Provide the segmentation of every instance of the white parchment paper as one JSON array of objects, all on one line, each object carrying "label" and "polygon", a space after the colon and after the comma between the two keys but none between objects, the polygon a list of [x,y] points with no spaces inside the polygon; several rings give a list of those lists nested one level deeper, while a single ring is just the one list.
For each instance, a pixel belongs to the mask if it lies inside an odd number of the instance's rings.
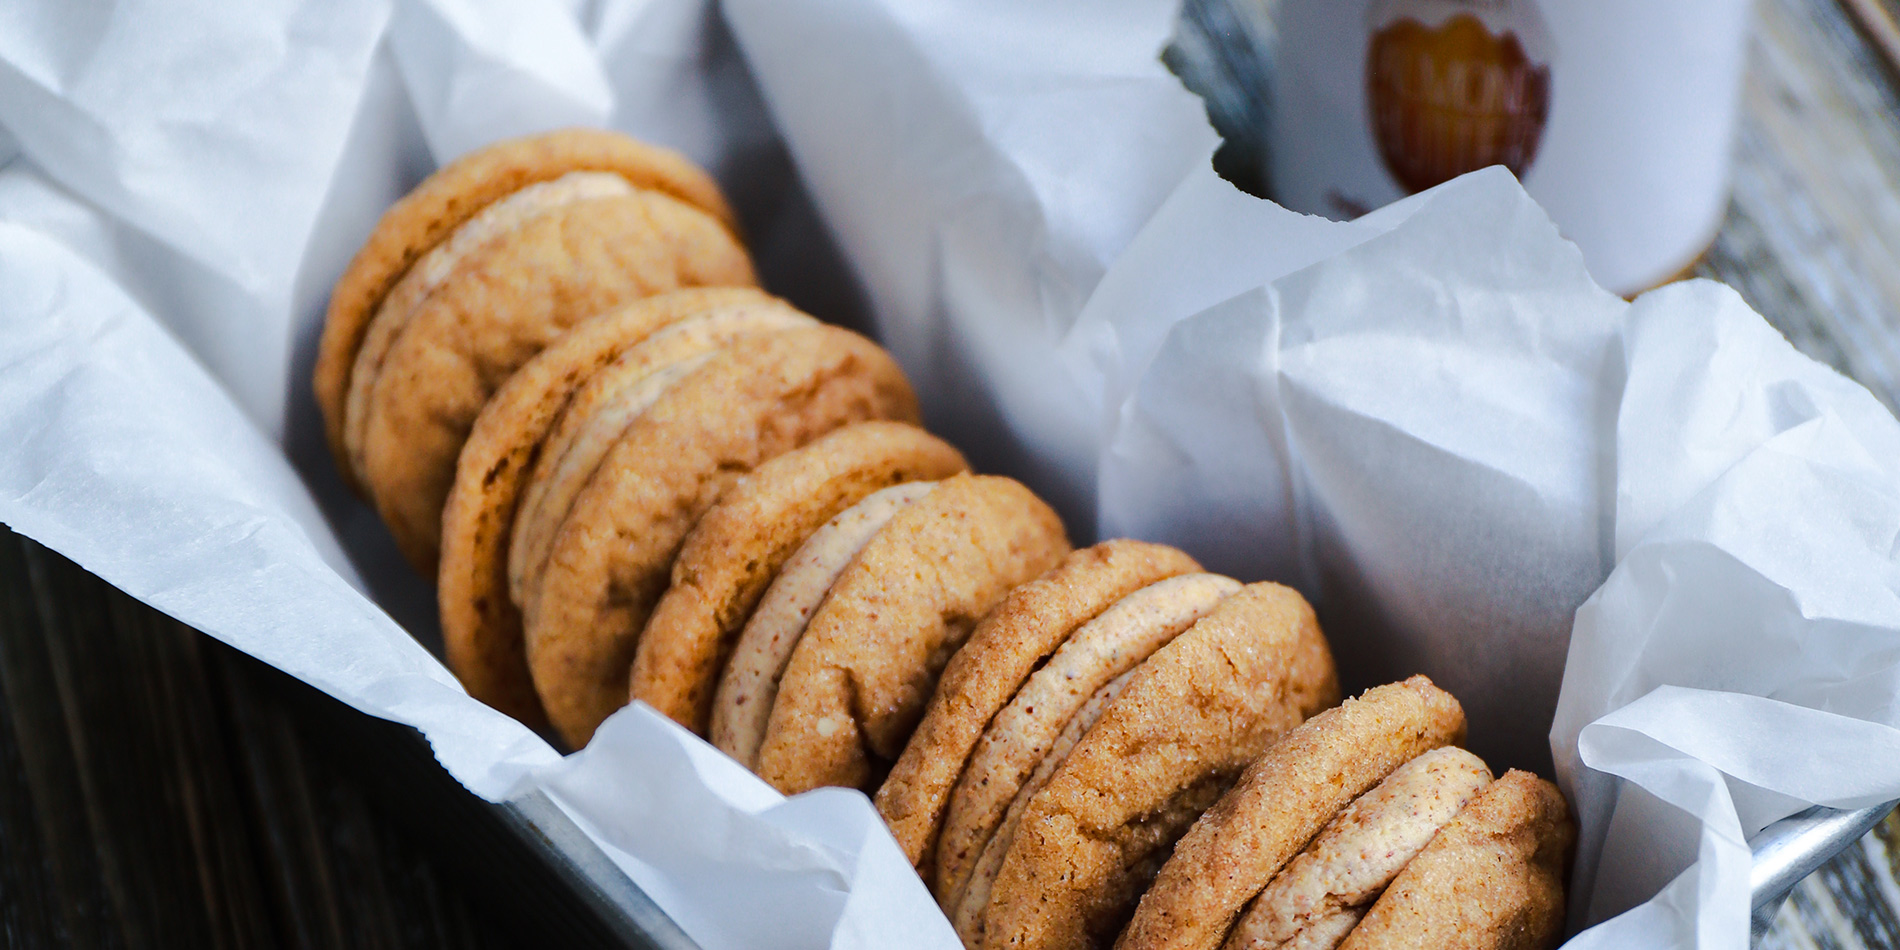
[{"label": "white parchment paper", "polygon": [[727,0],[722,17],[702,0],[506,3],[466,0],[166,4],[24,4],[0,12],[0,287],[0,518],[144,600],[373,714],[418,726],[457,779],[487,798],[545,789],[704,947],[955,945],[955,939],[861,795],[831,789],[788,801],[643,707],[613,716],[586,751],[562,759],[530,732],[469,699],[431,654],[433,599],[328,467],[307,388],[317,322],[329,285],[384,207],[438,163],[497,137],[579,122],[609,125],[683,149],[715,170],[740,209],[769,285],[824,317],[871,324],[915,375],[932,419],[987,469],[1019,475],[1058,502],[1077,529],[1169,539],[1237,576],[1286,580],[1313,597],[1354,687],[1424,670],[1458,693],[1473,716],[1473,744],[1497,764],[1556,770],[1584,820],[1572,915],[1586,945],[1740,947],[1746,939],[1747,833],[1812,802],[1854,806],[1900,796],[1898,424],[1863,390],[1800,356],[1724,288],[1692,283],[1626,304],[1591,285],[1576,254],[1505,174],[1483,172],[1347,225],[1306,218],[1237,193],[1207,170],[1214,139],[1194,101],[1155,60],[1175,15],[1167,0],[1068,3],[997,0]]}]

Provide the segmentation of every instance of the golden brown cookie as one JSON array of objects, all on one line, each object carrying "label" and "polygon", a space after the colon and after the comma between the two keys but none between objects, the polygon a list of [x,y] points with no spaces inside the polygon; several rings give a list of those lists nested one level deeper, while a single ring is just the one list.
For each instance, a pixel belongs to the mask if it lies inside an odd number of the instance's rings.
[{"label": "golden brown cookie", "polygon": [[360,482],[363,472],[363,441],[369,398],[391,350],[423,304],[486,248],[501,242],[533,220],[594,201],[632,195],[636,191],[623,179],[608,173],[576,172],[555,180],[534,184],[485,208],[420,258],[380,302],[367,328],[350,373],[350,383],[343,406],[344,429],[343,442],[349,454],[349,469]]},{"label": "golden brown cookie", "polygon": [[756,770],[764,780],[789,794],[826,785],[866,788],[896,759],[925,708],[945,663],[979,621],[1011,588],[1044,572],[1070,550],[1057,514],[1020,484],[1001,477],[960,475],[942,481],[929,496],[897,513],[838,578],[794,650],[777,692]]},{"label": "golden brown cookie", "polygon": [[[976,861],[1029,774],[1045,756],[1081,704],[1110,681],[1128,671],[1217,608],[1224,599],[1240,589],[1239,582],[1221,575],[1192,573],[1161,580],[1128,595],[1076,630],[994,718],[973,751],[946,809],[936,875],[946,907],[970,904],[962,897]],[[969,913],[980,913],[980,902]]]},{"label": "golden brown cookie", "polygon": [[1014,792],[1001,821],[977,852],[972,872],[956,889],[944,906],[961,940],[970,947],[981,946],[984,914],[993,896],[993,885],[1014,841],[1029,804],[1067,760],[1074,748],[1098,722],[1132,677],[1133,670],[1118,676],[1093,693],[1063,728],[1043,759]]},{"label": "golden brown cookie", "polygon": [[575,748],[585,744],[601,720],[627,702],[629,672],[640,632],[667,583],[671,564],[689,530],[731,484],[764,461],[850,423],[872,419],[916,420],[916,400],[899,367],[869,340],[835,327],[815,327],[744,337],[718,353],[640,416],[608,453],[574,503],[559,531],[525,615],[527,654],[535,684],[555,728]]},{"label": "golden brown cookie", "polygon": [[1334,950],[1398,874],[1467,803],[1494,780],[1487,766],[1473,754],[1455,746],[1442,746],[1412,759],[1343,809],[1310,844],[1283,867],[1253,901],[1223,945],[1228,950],[1274,950],[1294,946],[1312,950]]},{"label": "golden brown cookie", "polygon": [[1438,950],[1545,950],[1556,945],[1564,919],[1564,879],[1577,834],[1563,796],[1549,782],[1513,769],[1470,801],[1403,870],[1341,946],[1343,950],[1385,950],[1399,947]]},{"label": "golden brown cookie", "polygon": [[730,489],[690,532],[671,568],[671,582],[641,634],[631,673],[630,698],[644,701],[698,734],[707,732],[715,687],[741,629],[779,570],[806,539],[828,520],[873,492],[904,482],[940,479],[969,468],[959,453],[945,442],[912,425],[875,421],[847,426],[763,464]]},{"label": "golden brown cookie", "polygon": [[1183,552],[1168,546],[1124,539],[1108,541],[1074,552],[1037,580],[1016,587],[981,623],[947,665],[926,713],[874,801],[899,844],[933,889],[937,886],[934,854],[946,805],[972,751],[995,714],[1005,706],[1032,672],[1078,628],[1120,599],[1158,580],[1199,570],[1199,564]]},{"label": "golden brown cookie", "polygon": [[743,336],[816,325],[815,320],[790,308],[731,307],[714,309],[683,318],[659,330],[597,372],[576,391],[542,443],[542,450],[521,497],[508,552],[510,591],[518,606],[526,608],[528,595],[545,564],[548,550],[576,495],[592,477],[607,452],[633,422],[673,386],[705,362],[712,352]]},{"label": "golden brown cookie", "polygon": [[1318,715],[1285,736],[1248,767],[1235,787],[1199,820],[1178,845],[1146,894],[1116,946],[1122,950],[1219,947],[1247,902],[1346,805],[1408,761],[1429,750],[1463,740],[1465,719],[1458,702],[1421,675],[1402,682],[1373,688],[1360,697]]},{"label": "golden brown cookie", "polygon": [[399,545],[417,567],[434,574],[442,507],[452,483],[457,454],[484,402],[513,371],[573,324],[638,298],[682,287],[748,285],[755,282],[744,250],[717,219],[658,192],[642,191],[569,203],[533,217],[466,254],[397,331],[378,369],[357,361],[350,388],[367,394],[345,404],[345,448],[362,463],[358,474]]},{"label": "golden brown cookie", "polygon": [[579,325],[518,370],[483,407],[460,454],[454,484],[445,506],[438,584],[438,601],[448,662],[472,696],[538,729],[547,721],[531,682],[521,638],[521,617],[507,591],[506,550],[521,491],[541,449],[543,439],[580,385],[657,330],[681,319],[714,310],[771,310],[793,313],[790,305],[753,288],[694,288],[646,298]]},{"label": "golden brown cookie", "polygon": [[709,736],[712,744],[754,771],[781,680],[793,652],[830,589],[861,552],[899,512],[936,490],[937,482],[908,482],[876,491],[829,521],[805,540],[775,578],[744,627],[716,692]]},{"label": "golden brown cookie", "polygon": [[1177,839],[1262,751],[1309,716],[1337,701],[1338,687],[1330,652],[1310,607],[1294,590],[1273,584],[1253,584],[1242,589],[1139,666],[1124,689],[1027,806],[995,880],[978,944],[986,947],[1073,948],[1107,945],[1120,929]]},{"label": "golden brown cookie", "polygon": [[381,301],[420,258],[485,208],[526,187],[582,170],[615,173],[636,188],[658,191],[691,204],[730,226],[734,219],[712,179],[678,153],[642,144],[617,133],[588,129],[571,129],[499,142],[470,153],[441,168],[386,212],[335,285],[328,307],[313,382],[329,445],[346,480],[356,484],[343,443],[343,406],[358,348]]}]

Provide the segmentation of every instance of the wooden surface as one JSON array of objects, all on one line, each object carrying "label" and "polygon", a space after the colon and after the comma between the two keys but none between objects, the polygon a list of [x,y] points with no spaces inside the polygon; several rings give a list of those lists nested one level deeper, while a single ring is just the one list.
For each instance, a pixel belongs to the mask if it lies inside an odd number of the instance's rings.
[{"label": "wooden surface", "polygon": [[[31,542],[0,532],[0,947],[494,947],[587,942],[582,936],[548,941],[560,892],[508,859],[462,847],[470,817],[443,814],[446,777],[402,773],[367,747],[399,747],[413,736],[348,712],[304,686],[155,613]],[[1900,109],[1892,71],[1877,50],[1899,35],[1860,27],[1836,0],[1759,0],[1760,23],[1754,40],[1729,221],[1697,272],[1733,284],[1801,349],[1866,384],[1891,407],[1900,406]],[[1900,947],[1900,822],[1892,818],[1803,884],[1783,909],[1767,947]],[[1889,0],[1838,0],[1867,13]]]},{"label": "wooden surface", "polygon": [[1743,117],[1737,138],[1733,196],[1727,222],[1697,273],[1732,284],[1801,350],[1865,384],[1891,408],[1900,407],[1900,229],[1900,103],[1891,66],[1861,34],[1852,19],[1833,0],[1757,0],[1758,22],[1744,92]]},{"label": "wooden surface", "polygon": [[[1729,283],[1801,350],[1864,384],[1890,408],[1900,410],[1900,206],[1900,104],[1892,55],[1900,56],[1888,0],[1757,0],[1758,21],[1744,93],[1743,121],[1737,136],[1733,199],[1723,230],[1696,273]],[[1900,812],[1796,888],[1761,946],[1768,948],[1895,948],[1900,939]]]},{"label": "wooden surface", "polygon": [[[1737,137],[1733,201],[1722,233],[1696,272],[1734,286],[1802,351],[1860,381],[1892,409],[1900,409],[1900,200],[1900,95],[1896,95],[1894,68],[1900,49],[1889,0],[1758,0],[1759,19],[1744,94],[1744,118]],[[1799,886],[1784,905],[1763,948],[1900,948],[1900,815],[1890,815],[1882,825]]]},{"label": "wooden surface", "polygon": [[377,797],[372,780],[323,733],[330,721],[309,707],[337,705],[294,680],[160,615],[37,545],[6,531],[0,544],[0,947],[254,947],[473,948],[513,946],[491,915],[468,898],[469,887],[408,832],[400,806]]},{"label": "wooden surface", "polygon": [[522,817],[469,795],[437,765],[424,739],[412,729],[363,716],[305,685],[147,608],[53,553],[0,527],[0,948],[89,947],[501,948],[515,946],[652,950],[615,910],[580,892],[565,858],[542,840],[520,833]]}]

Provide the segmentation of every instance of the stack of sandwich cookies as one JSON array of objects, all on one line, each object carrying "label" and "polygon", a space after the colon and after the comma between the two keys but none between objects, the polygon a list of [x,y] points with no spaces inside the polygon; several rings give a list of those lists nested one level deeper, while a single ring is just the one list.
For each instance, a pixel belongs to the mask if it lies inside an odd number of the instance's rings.
[{"label": "stack of sandwich cookies", "polygon": [[[852,422],[881,419],[915,422],[916,401],[901,371],[885,352],[864,338],[831,326],[809,326],[741,336],[722,348],[690,358],[692,364],[656,392],[629,391],[640,405],[562,510],[556,506],[534,516],[554,526],[544,560],[511,579],[519,588],[529,669],[552,725],[575,748],[584,745],[599,722],[628,701],[630,671],[641,632],[670,579],[672,563],[690,529],[727,489],[759,464]],[[516,539],[524,537],[518,513]],[[600,411],[617,411],[609,400]]]},{"label": "stack of sandwich cookies", "polygon": [[1548,782],[1514,770],[1495,782],[1481,760],[1453,746],[1464,737],[1464,717],[1456,701],[1421,676],[1379,688],[1313,718],[1268,750],[1178,844],[1116,945],[1123,950],[1159,948],[1390,947],[1540,948],[1554,945],[1563,919],[1562,878],[1576,835],[1562,797]]},{"label": "stack of sandwich cookies", "polygon": [[816,323],[776,298],[755,289],[734,287],[679,290],[646,298],[581,323],[520,368],[483,406],[464,445],[443,514],[438,590],[440,614],[449,663],[472,695],[524,722],[542,728],[547,722],[527,666],[520,616],[509,583],[510,546],[523,493],[530,488],[550,433],[561,423],[591,417],[587,408],[566,411],[577,395],[599,372],[615,366],[623,373],[664,364],[641,345],[677,324],[732,328],[736,323],[777,328]]},{"label": "stack of sandwich cookies", "polygon": [[936,483],[908,483],[877,491],[833,518],[801,546],[774,581],[743,631],[714,700],[712,741],[787,794],[827,785],[874,788],[904,747],[934,690],[943,667],[984,615],[1012,588],[1045,572],[1069,552],[1066,536],[1054,511],[1019,484],[1003,477],[956,475]]},{"label": "stack of sandwich cookies", "polygon": [[1339,698],[1331,656],[1310,609],[1294,591],[1272,584],[1247,585],[1205,572],[1178,550],[1115,540],[1078,553],[1034,583],[1017,590],[983,625],[945,677],[921,726],[877,797],[878,806],[969,946],[1088,946],[1111,940],[1174,841],[1276,737]]},{"label": "stack of sandwich cookies", "polygon": [[575,130],[492,145],[443,168],[385,214],[332,293],[314,381],[332,449],[348,479],[370,496],[408,558],[426,573],[435,572],[441,513],[464,438],[487,398],[520,365],[569,326],[633,299],[684,286],[753,285],[752,265],[731,227],[731,216],[711,179],[680,157],[610,133]]},{"label": "stack of sandwich cookies", "polygon": [[1055,512],[1014,480],[972,474],[958,451],[918,428],[915,395],[888,353],[760,291],[713,182],[679,157],[608,133],[572,131],[502,143],[447,166],[390,211],[335,288],[315,380],[330,442],[347,479],[369,496],[414,564],[436,568],[447,658],[472,695],[578,748],[622,704],[641,700],[716,744],[786,794],[829,785],[867,790],[968,947],[1544,947],[1562,920],[1562,873],[1576,834],[1561,795],[1548,783],[1515,770],[1500,778],[1462,748],[1463,710],[1421,676],[1340,705],[1332,658],[1309,605],[1291,589],[1215,576],[1172,547],[1120,539],[1073,552]]},{"label": "stack of sandwich cookies", "polygon": [[[1308,605],[1293,590],[1270,583],[1243,587],[1136,667],[1075,744],[1051,769],[1040,789],[1026,783],[1011,838],[984,846],[1001,850],[1003,858],[980,863],[951,918],[963,922],[965,940],[979,946],[1066,947],[1106,945],[1120,929],[1174,843],[1250,762],[1287,731],[1339,698],[1330,652]],[[986,900],[978,898],[988,865],[996,866]],[[1007,815],[997,837],[1012,834]]]},{"label": "stack of sandwich cookies", "polygon": [[[954,449],[916,428],[915,395],[884,351],[751,288],[753,274],[715,185],[682,158],[609,133],[575,130],[499,143],[442,168],[386,214],[334,290],[314,384],[344,476],[367,494],[412,562],[435,570],[448,659],[473,695],[576,746],[629,697],[648,700],[698,731],[712,726],[715,687],[745,623],[786,560],[833,518],[859,523],[881,504],[890,532],[864,531],[799,616],[881,613],[903,662],[864,661],[888,649],[813,627],[813,664],[873,677],[884,705],[845,731],[870,737],[870,756],[833,753],[816,772],[799,741],[754,762],[788,762],[785,782],[841,782],[839,768],[879,774],[901,745],[946,658],[999,596],[1068,550],[1055,515],[1013,481],[963,478],[968,466]],[[793,674],[784,720],[824,706],[818,671]],[[755,755],[767,748],[768,705],[751,741]],[[831,716],[818,716],[821,740],[839,739]],[[793,664],[789,638],[769,683]],[[951,479],[938,502],[920,501],[942,479]],[[754,480],[747,473],[791,452]]]}]

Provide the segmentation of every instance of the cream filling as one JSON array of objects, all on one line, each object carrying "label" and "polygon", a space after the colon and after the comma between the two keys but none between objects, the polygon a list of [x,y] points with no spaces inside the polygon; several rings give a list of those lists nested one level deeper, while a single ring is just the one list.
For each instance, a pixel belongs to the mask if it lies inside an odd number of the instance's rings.
[{"label": "cream filling", "polygon": [[468,257],[535,218],[574,203],[633,194],[637,189],[617,174],[601,172],[574,172],[553,180],[532,184],[488,205],[421,256],[381,300],[352,363],[344,409],[345,441],[352,467],[359,479],[366,479],[363,444],[367,424],[369,399],[388,353],[421,304],[447,281]]},{"label": "cream filling", "polygon": [[[514,524],[515,533],[510,550],[511,564],[520,563],[514,560],[515,545],[522,542],[524,528],[537,529],[532,536],[539,544],[537,558],[528,566],[529,574],[518,577],[511,574],[511,590],[519,590],[514,602],[524,615],[533,614],[532,599],[538,595],[539,582],[555,537],[571,510],[573,501],[598,468],[598,456],[595,463],[569,484],[558,505],[544,498],[541,510],[524,519],[518,517]],[[708,352],[695,355],[656,368],[623,393],[607,410],[626,419],[618,431],[622,432],[664,396],[670,389],[709,361],[712,355]]]},{"label": "cream filling", "polygon": [[1341,908],[1328,915],[1313,919],[1287,942],[1279,945],[1279,950],[1333,950],[1342,944],[1366,913],[1369,907]]},{"label": "cream filling", "polygon": [[1026,682],[983,732],[951,797],[939,850],[938,879],[947,885],[946,896],[963,888],[976,862],[979,844],[1002,821],[1012,793],[1048,753],[1065,724],[1106,683],[1136,666],[1210,612],[1241,587],[1240,582],[1220,575],[1200,573],[1168,578],[1131,593],[1076,630]]},{"label": "cream filling", "polygon": [[1259,894],[1224,944],[1224,950],[1333,950],[1404,867],[1466,803],[1493,780],[1481,759],[1463,749],[1447,746],[1417,756],[1343,809],[1298,856],[1289,861]]},{"label": "cream filling", "polygon": [[560,528],[577,497],[594,476],[606,455],[639,418],[691,369],[699,367],[716,351],[744,335],[815,325],[815,319],[783,309],[736,309],[711,312],[680,321],[657,331],[592,376],[574,396],[546,440],[514,519],[508,553],[509,590],[516,604],[527,610]]},{"label": "cream filling", "polygon": [[1134,675],[1132,669],[1116,676],[1089,696],[1064,726],[1044,756],[1010,801],[1001,820],[982,845],[973,872],[961,893],[949,895],[944,907],[954,909],[953,924],[966,947],[982,946],[984,918],[997,877],[1012,845],[1023,814],[1029,803],[1045,786]]},{"label": "cream filling", "polygon": [[806,540],[778,573],[744,627],[715,697],[710,733],[712,743],[749,768],[755,769],[781,678],[796,645],[831,587],[883,527],[900,511],[925,496],[937,486],[935,482],[912,482],[879,490],[830,520]]}]

